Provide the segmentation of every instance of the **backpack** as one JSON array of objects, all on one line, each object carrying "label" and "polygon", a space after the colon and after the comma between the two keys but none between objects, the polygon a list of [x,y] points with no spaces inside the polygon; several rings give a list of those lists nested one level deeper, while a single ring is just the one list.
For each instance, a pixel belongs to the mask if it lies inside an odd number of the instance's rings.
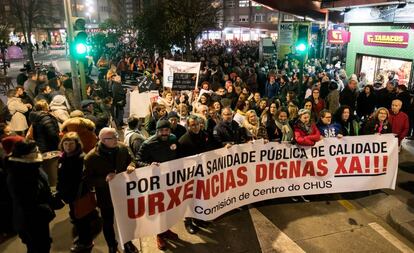
[{"label": "backpack", "polygon": [[10,112],[7,105],[5,105],[2,110],[1,109],[0,116],[1,122],[10,122],[12,118],[13,115]]},{"label": "backpack", "polygon": [[143,140],[142,141],[146,139],[143,135],[138,132],[133,131],[133,132],[128,132],[124,139],[124,144],[129,147],[131,151],[134,151],[133,146],[135,141],[139,139]]}]

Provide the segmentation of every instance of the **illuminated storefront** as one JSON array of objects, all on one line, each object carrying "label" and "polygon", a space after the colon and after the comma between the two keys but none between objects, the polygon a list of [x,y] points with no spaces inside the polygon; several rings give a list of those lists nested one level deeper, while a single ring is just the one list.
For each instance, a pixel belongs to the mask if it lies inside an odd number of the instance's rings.
[{"label": "illuminated storefront", "polygon": [[350,25],[351,40],[348,45],[347,58],[347,70],[348,74],[364,72],[367,77],[368,83],[373,84],[380,76],[387,77],[392,71],[398,76],[399,84],[410,85],[412,78],[412,70],[413,66],[412,62],[414,58],[414,34],[411,29],[405,29],[405,26],[397,25],[378,25],[374,26],[356,25]]},{"label": "illuminated storefront", "polygon": [[345,22],[349,23],[350,41],[347,47],[346,69],[348,76],[354,73],[358,74],[362,72],[366,74],[368,83],[372,84],[383,76],[386,83],[387,77],[391,72],[394,72],[399,84],[403,84],[412,88],[413,77],[414,43],[414,19],[412,15],[414,8],[414,4],[408,4],[403,8],[399,8],[392,6],[385,8],[355,8],[345,14]]}]

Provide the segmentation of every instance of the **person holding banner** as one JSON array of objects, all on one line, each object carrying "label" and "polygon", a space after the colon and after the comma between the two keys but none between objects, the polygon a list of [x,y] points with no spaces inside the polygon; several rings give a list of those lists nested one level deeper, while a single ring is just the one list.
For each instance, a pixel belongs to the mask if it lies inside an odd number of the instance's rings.
[{"label": "person holding banner", "polygon": [[294,135],[293,130],[290,124],[289,125],[288,114],[289,116],[287,109],[283,107],[281,107],[276,113],[275,126],[276,124],[277,140],[280,142],[288,142],[290,143],[294,141]]},{"label": "person holding banner", "polygon": [[389,110],[389,120],[392,127],[392,131],[398,138],[399,144],[401,144],[401,141],[408,135],[409,129],[409,119],[407,114],[401,110],[403,103],[400,99],[394,99],[392,102],[391,106],[391,110]]},{"label": "person holding banner", "polygon": [[299,113],[299,117],[295,126],[294,129],[295,140],[298,145],[309,146],[314,146],[316,142],[320,140],[321,136],[319,131],[315,124],[310,121],[311,113],[309,110],[305,109],[300,109],[298,115]]},{"label": "person holding banner", "polygon": [[[157,166],[161,163],[169,161],[178,158],[178,143],[177,139],[175,135],[171,134],[171,123],[167,120],[159,120],[156,125],[156,133],[145,141],[142,145],[136,157],[138,167],[143,167],[151,165],[155,165]],[[165,250],[167,245],[166,244],[166,239],[178,240],[178,235],[170,230],[168,230],[156,236],[157,245],[160,250]]]},{"label": "person holding banner", "polygon": [[367,122],[364,128],[364,134],[368,135],[369,134],[380,134],[391,133],[392,129],[391,125],[389,121],[389,113],[388,109],[384,107],[380,107],[375,111],[373,116],[372,119]]},{"label": "person holding banner", "polygon": [[222,147],[229,147],[234,144],[240,144],[245,143],[249,140],[248,136],[247,131],[244,127],[240,127],[238,123],[233,120],[233,112],[230,107],[227,107],[222,110],[222,121],[214,128],[213,133],[214,138],[217,143]]},{"label": "person holding banner", "polygon": [[[89,187],[95,187],[97,200],[97,204],[100,210],[103,222],[103,233],[109,249],[109,253],[118,253],[118,243],[115,237],[114,224],[114,211],[109,189],[108,182],[114,178],[117,173],[123,172],[132,173],[135,169],[136,166],[128,149],[124,144],[118,142],[118,135],[115,128],[104,127],[99,133],[99,142],[86,156],[84,161],[85,165],[84,178]],[[131,241],[124,243],[125,253],[134,253],[138,251]]]},{"label": "person holding banner", "polygon": [[[188,130],[178,141],[180,145],[179,152],[179,157],[185,157],[194,155],[209,151],[213,149],[213,144],[207,132],[203,131],[199,122],[199,118],[194,115],[190,115],[187,119],[187,124]],[[200,229],[198,228],[207,225],[202,221],[197,219],[191,218],[186,217],[184,223],[187,233],[194,234]]]},{"label": "person holding banner", "polygon": [[332,122],[332,116],[331,112],[327,109],[323,109],[320,113],[319,122],[318,120],[317,126],[319,130],[321,135],[325,138],[333,137],[337,137],[339,138],[343,137],[341,126],[338,123]]}]

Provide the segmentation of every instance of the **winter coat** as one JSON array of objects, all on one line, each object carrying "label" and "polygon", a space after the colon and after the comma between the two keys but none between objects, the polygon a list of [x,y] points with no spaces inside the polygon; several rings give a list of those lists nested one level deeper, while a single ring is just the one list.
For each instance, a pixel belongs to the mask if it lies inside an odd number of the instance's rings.
[{"label": "winter coat", "polygon": [[376,102],[376,106],[377,108],[382,107],[389,109],[391,108],[392,100],[394,100],[396,97],[396,93],[392,92],[390,92],[385,88],[383,88],[375,92]]},{"label": "winter coat", "polygon": [[54,106],[50,106],[51,114],[57,119],[59,123],[63,123],[65,121],[70,118],[70,116],[67,107],[63,105],[52,105]]},{"label": "winter coat", "polygon": [[341,105],[347,105],[353,110],[351,111],[355,111],[357,98],[358,95],[356,90],[352,91],[347,85],[342,91],[340,94],[340,98],[339,100]]},{"label": "winter coat", "polygon": [[43,153],[45,152],[58,150],[58,146],[60,141],[59,136],[59,128],[57,119],[53,116],[47,112],[43,111],[34,111],[30,113],[29,118],[32,123],[33,131],[33,137],[40,151]]},{"label": "winter coat", "polygon": [[276,82],[275,82],[272,84],[271,84],[267,81],[265,85],[265,93],[264,97],[266,97],[270,99],[274,97],[278,94],[279,88],[279,84]]},{"label": "winter coat", "polygon": [[65,121],[62,125],[61,130],[62,128],[62,133],[64,134],[68,132],[74,132],[78,133],[83,145],[83,151],[86,153],[93,149],[98,141],[97,137],[95,133],[95,125],[91,120],[84,118],[78,117],[74,117],[76,118],[71,118]]},{"label": "winter coat", "polygon": [[124,144],[128,147],[129,147],[131,151],[134,156],[135,157],[139,150],[142,144],[146,139],[145,137],[140,131],[136,130],[132,130],[128,128],[128,129],[125,130],[124,137]]},{"label": "winter coat", "polygon": [[408,115],[405,113],[401,111],[398,114],[394,114],[390,109],[389,114],[389,118],[388,118],[392,128],[392,133],[396,134],[398,138],[400,144],[403,139],[407,136],[410,128]]},{"label": "winter coat", "polygon": [[136,166],[128,149],[123,143],[119,143],[117,147],[113,149],[109,149],[99,143],[85,156],[84,163],[85,164],[84,179],[89,187],[95,187],[97,198],[98,206],[102,208],[108,208],[112,207],[112,203],[108,184],[106,181],[106,176],[110,173],[118,173],[126,171],[126,170],[129,165]]},{"label": "winter coat", "polygon": [[41,224],[49,223],[55,216],[55,214],[50,204],[52,197],[46,174],[45,174],[41,168],[41,159],[34,161],[33,159],[25,158],[10,157],[6,162],[8,169],[7,185],[13,202],[13,222],[17,232],[23,232],[27,230],[35,229]]},{"label": "winter coat", "polygon": [[311,124],[311,129],[310,133],[308,133],[298,124],[295,125],[294,130],[295,140],[298,145],[309,146],[314,146],[316,142],[320,140],[320,133],[318,129],[314,123]]},{"label": "winter coat", "polygon": [[311,99],[313,102],[312,110],[313,112],[316,116],[317,118],[319,115],[321,110],[325,109],[325,101],[323,99],[319,98],[318,101],[318,103],[314,103],[316,102],[312,99]]},{"label": "winter coat", "polygon": [[9,98],[7,102],[7,106],[12,117],[10,123],[10,129],[13,131],[24,131],[28,129],[28,125],[24,113],[26,113],[28,110],[27,106],[22,102],[20,98],[14,97],[13,98]]},{"label": "winter coat", "polygon": [[375,108],[376,101],[375,94],[372,94],[372,93],[368,96],[367,97],[365,93],[361,93],[358,95],[357,102],[357,114],[361,119],[363,116],[367,116],[371,115],[374,112]]},{"label": "winter coat", "polygon": [[380,134],[390,133],[392,132],[392,128],[390,123],[387,121],[384,122],[383,125],[381,132],[379,132],[379,130],[380,124],[378,120],[372,119],[366,123],[366,124],[363,130],[363,132],[365,135],[381,133]]},{"label": "winter coat", "polygon": [[171,133],[175,135],[177,139],[177,140],[183,136],[186,132],[186,128],[183,126],[179,124],[178,123],[175,129],[171,129]]},{"label": "winter coat", "polygon": [[212,139],[211,141],[208,135],[205,131],[199,130],[201,131],[197,134],[188,131],[178,140],[179,146],[179,157],[185,157],[194,155],[209,151],[213,148],[211,144],[212,144]]},{"label": "winter coat", "polygon": [[282,134],[278,129],[276,125],[275,121],[273,117],[268,110],[266,112],[263,116],[262,114],[261,122],[264,127],[265,127],[267,134],[268,140],[271,141],[280,141],[281,137],[282,139]]},{"label": "winter coat", "polygon": [[124,107],[126,103],[126,92],[122,86],[122,84],[113,82],[112,87],[112,88],[113,106],[119,106]]},{"label": "winter coat", "polygon": [[361,128],[359,123],[357,120],[353,119],[353,120],[346,122],[342,121],[338,121],[339,125],[340,123],[342,134],[345,136],[358,136],[360,133],[360,128]]},{"label": "winter coat", "polygon": [[338,90],[335,89],[330,91],[326,98],[326,108],[333,114],[336,112],[339,107],[339,98],[340,94]]},{"label": "winter coat", "polygon": [[178,141],[175,135],[170,134],[168,140],[164,141],[160,140],[157,135],[153,135],[142,144],[140,149],[136,157],[137,161],[139,167],[147,166],[153,162],[157,162],[160,163],[172,160],[178,158]]},{"label": "winter coat", "polygon": [[85,154],[79,149],[75,154],[68,157],[66,153],[62,153],[59,158],[58,163],[57,182],[56,189],[60,198],[67,203],[72,203],[76,199],[78,192],[79,187],[82,177],[84,166],[84,158]]},{"label": "winter coat", "polygon": [[408,91],[404,91],[396,95],[396,98],[400,99],[402,102],[402,106],[401,111],[405,112],[406,114],[408,111],[408,109],[411,103],[411,96],[409,92]]},{"label": "winter coat", "polygon": [[222,121],[214,128],[213,133],[214,138],[216,142],[220,144],[221,148],[227,144],[239,144],[247,142],[248,140],[247,130],[243,127],[240,127],[238,123],[236,121],[232,120],[231,122],[226,122]]}]

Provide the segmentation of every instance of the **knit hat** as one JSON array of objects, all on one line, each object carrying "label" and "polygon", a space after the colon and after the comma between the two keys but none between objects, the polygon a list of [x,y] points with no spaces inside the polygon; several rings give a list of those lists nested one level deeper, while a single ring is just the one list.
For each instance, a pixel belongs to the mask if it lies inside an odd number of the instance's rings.
[{"label": "knit hat", "polygon": [[311,114],[310,110],[306,109],[300,109],[298,113],[298,116],[300,116],[304,114],[308,114],[311,115]]},{"label": "knit hat", "polygon": [[156,126],[157,131],[158,129],[167,128],[171,129],[171,123],[167,120],[159,120],[156,125]]},{"label": "knit hat", "polygon": [[179,118],[178,114],[174,111],[170,111],[172,112],[169,112],[167,117],[168,119],[173,118]]},{"label": "knit hat", "polygon": [[5,150],[6,154],[10,154],[13,150],[15,145],[17,142],[21,142],[25,140],[25,138],[21,136],[17,135],[13,136],[8,136],[4,138],[3,138],[1,142],[4,150]]}]

